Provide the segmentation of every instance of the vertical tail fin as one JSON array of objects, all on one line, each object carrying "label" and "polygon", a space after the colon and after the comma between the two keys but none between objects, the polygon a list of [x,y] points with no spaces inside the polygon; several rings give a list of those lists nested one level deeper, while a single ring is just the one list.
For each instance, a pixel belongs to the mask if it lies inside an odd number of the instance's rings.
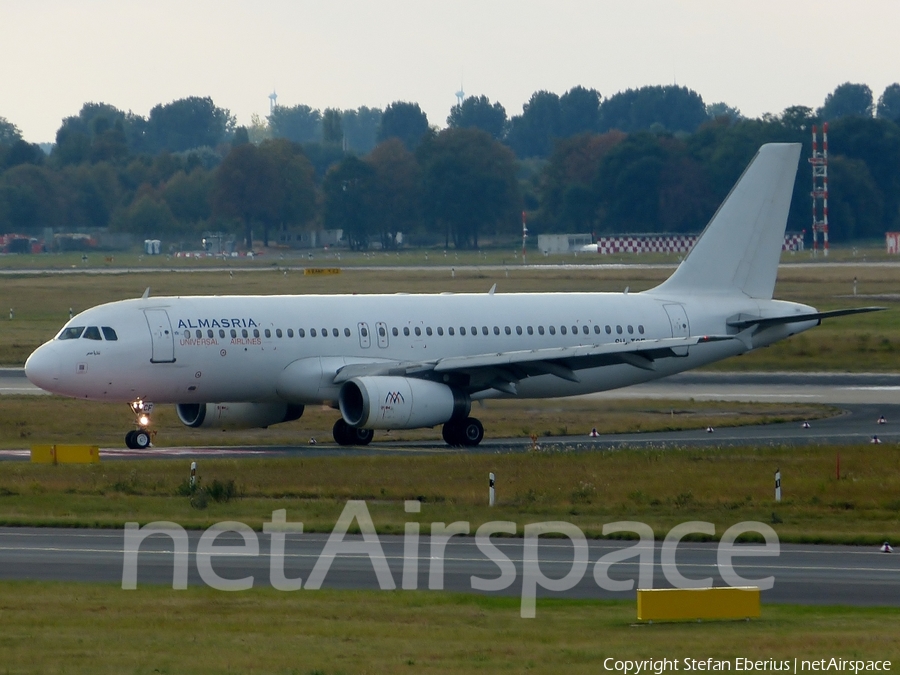
[{"label": "vertical tail fin", "polygon": [[689,254],[668,280],[652,291],[662,293],[707,292],[742,293],[752,298],[772,299],[801,146],[797,144],[767,144],[762,146],[704,230]]}]

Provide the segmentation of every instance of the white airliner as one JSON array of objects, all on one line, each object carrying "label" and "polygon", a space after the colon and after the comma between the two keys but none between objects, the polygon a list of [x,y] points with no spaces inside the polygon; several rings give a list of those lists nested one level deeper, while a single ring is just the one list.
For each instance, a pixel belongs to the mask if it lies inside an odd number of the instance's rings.
[{"label": "white airliner", "polygon": [[328,403],[341,411],[332,433],[337,444],[369,444],[375,430],[442,426],[443,439],[450,445],[477,446],[485,434],[481,423],[470,415],[471,401],[505,397],[535,398],[572,396],[622,387],[676,373],[760,348],[818,325],[823,317],[877,310],[873,307],[821,312],[809,306],[772,299],[800,148],[799,144],[763,145],[684,261],[666,282],[640,293],[453,294],[292,296],[152,297],[113,302],[87,310],[69,321],[55,338],[38,348],[26,361],[26,375],[35,385],[54,393],[93,400],[130,402],[139,422],[125,438],[128,447],[143,448],[150,444],[149,415],[154,403],[175,403],[180,421],[191,427],[262,427],[299,418],[306,405]]}]

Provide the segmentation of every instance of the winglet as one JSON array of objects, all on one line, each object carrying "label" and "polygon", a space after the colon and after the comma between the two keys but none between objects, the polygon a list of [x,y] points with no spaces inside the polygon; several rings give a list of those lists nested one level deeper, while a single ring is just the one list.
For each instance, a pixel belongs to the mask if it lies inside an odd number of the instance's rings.
[{"label": "winglet", "polygon": [[649,292],[654,293],[740,293],[755,299],[772,299],[801,148],[801,144],[767,144],[762,146],[713,217],[686,258],[667,281]]}]

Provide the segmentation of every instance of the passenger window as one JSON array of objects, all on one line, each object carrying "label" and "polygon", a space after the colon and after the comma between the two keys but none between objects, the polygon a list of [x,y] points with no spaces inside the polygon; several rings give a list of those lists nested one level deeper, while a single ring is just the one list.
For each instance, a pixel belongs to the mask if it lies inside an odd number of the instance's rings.
[{"label": "passenger window", "polygon": [[495,326],[493,328],[494,335],[500,335],[500,331],[499,327]]},{"label": "passenger window", "polygon": [[617,324],[616,329],[617,334],[622,334],[623,332],[622,326]]},{"label": "passenger window", "polygon": [[225,333],[224,329],[220,329],[219,332],[219,337],[221,338],[225,338]]},{"label": "passenger window", "polygon": [[476,336],[478,332],[477,329],[477,327],[473,326],[471,328],[471,334],[474,336]]},{"label": "passenger window", "polygon": [[253,334],[254,338],[258,338],[260,337],[260,333],[258,329],[254,329]]},{"label": "passenger window", "polygon": [[271,338],[271,333],[270,329],[265,329],[264,334],[266,338]]},{"label": "passenger window", "polygon": [[489,334],[489,330],[487,326],[483,326],[482,329],[482,334],[486,336]]},{"label": "passenger window", "polygon": [[289,338],[293,338],[294,336],[294,334],[293,329],[287,329],[287,337]]},{"label": "passenger window", "polygon": [[428,336],[432,336],[433,332],[431,327],[426,327],[426,335]]},{"label": "passenger window", "polygon": [[196,339],[202,339],[202,331],[198,329],[197,329],[195,333]]},{"label": "passenger window", "polygon": [[280,329],[276,329],[276,336],[277,338],[281,338],[283,337],[282,330]]},{"label": "passenger window", "polygon": [[368,330],[366,326],[361,326],[360,329],[360,333],[364,338],[369,336],[368,335]]},{"label": "passenger window", "polygon": [[421,331],[420,327],[415,327],[414,331],[416,336],[421,336]]},{"label": "passenger window", "polygon": [[607,334],[611,334],[612,330],[610,325],[606,325],[605,327],[605,331]]},{"label": "passenger window", "polygon": [[85,339],[101,341],[102,339],[99,328],[94,326],[86,328],[82,337]]},{"label": "passenger window", "polygon": [[632,325],[628,325],[627,328],[627,330],[629,334],[633,334],[634,330]]},{"label": "passenger window", "polygon": [[532,326],[527,326],[527,331],[528,335],[533,335],[534,331]]},{"label": "passenger window", "polygon": [[304,338],[305,336],[305,330],[301,328],[302,329],[298,329],[297,333],[299,338]]},{"label": "passenger window", "polygon": [[321,331],[322,338],[323,337],[327,337],[328,335],[328,330],[327,328],[323,328]]},{"label": "passenger window", "polygon": [[398,328],[394,327],[392,329],[392,335],[396,338],[399,334]]},{"label": "passenger window", "polygon": [[211,339],[214,337],[214,334],[212,329],[208,329],[207,332],[207,337]]},{"label": "passenger window", "polygon": [[565,325],[564,325],[560,327],[560,331],[562,335],[566,335],[567,333],[567,329]]},{"label": "passenger window", "polygon": [[600,334],[601,332],[600,326],[596,324],[594,326],[594,333],[596,334]]},{"label": "passenger window", "polygon": [[117,335],[114,329],[110,327],[102,327],[103,337],[108,341],[117,341]]},{"label": "passenger window", "polygon": [[237,333],[236,329],[231,328],[233,329],[230,330],[230,334],[233,339],[237,337]]},{"label": "passenger window", "polygon": [[516,331],[518,335],[522,335],[523,333],[522,327],[521,326],[517,326],[516,329]]},{"label": "passenger window", "polygon": [[540,335],[544,335],[545,331],[543,326],[539,326],[538,329],[539,336]]},{"label": "passenger window", "polygon": [[409,336],[410,334],[409,328],[404,326],[403,331],[404,336]]},{"label": "passenger window", "polygon": [[549,332],[551,335],[555,335],[556,334],[556,330],[554,326],[550,325],[552,326],[549,326]]},{"label": "passenger window", "polygon": [[511,328],[508,326],[507,325],[504,329],[506,335],[511,335]]},{"label": "passenger window", "polygon": [[76,339],[80,338],[84,331],[84,327],[83,326],[79,327],[70,327],[66,328],[59,334],[58,339],[63,340]]},{"label": "passenger window", "polygon": [[464,327],[460,327],[460,334],[461,336],[465,336],[466,334],[466,328]]},{"label": "passenger window", "polygon": [[444,332],[442,327],[439,326],[437,329],[437,333],[439,336],[443,336]]},{"label": "passenger window", "polygon": [[[384,326],[379,326],[378,328],[378,332],[380,337],[386,337],[386,330]],[[349,330],[347,333],[348,337],[349,335]]]},{"label": "passenger window", "polygon": [[578,333],[578,327],[574,325],[572,327],[572,333],[573,335],[577,335]]},{"label": "passenger window", "polygon": [[310,337],[317,337],[317,333],[315,328],[311,328],[313,329],[310,329]]},{"label": "passenger window", "polygon": [[454,336],[455,334],[454,328],[451,326],[452,327],[448,327],[448,332],[450,336]]},{"label": "passenger window", "polygon": [[584,335],[589,335],[589,329],[587,325],[583,325],[582,327],[582,331]]},{"label": "passenger window", "polygon": [[332,334],[335,338],[339,337],[340,333],[338,329],[337,328],[333,328],[332,330]]},{"label": "passenger window", "polygon": [[639,333],[643,335],[645,331],[643,325],[639,325],[638,328]]}]

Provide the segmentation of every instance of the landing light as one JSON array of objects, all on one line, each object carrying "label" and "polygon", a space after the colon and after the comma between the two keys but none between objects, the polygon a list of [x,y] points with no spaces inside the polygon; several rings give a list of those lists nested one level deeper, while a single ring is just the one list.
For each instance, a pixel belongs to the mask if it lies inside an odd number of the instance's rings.
[{"label": "landing light", "polygon": [[150,421],[150,420],[149,416],[145,415],[141,415],[138,419],[138,423],[143,427],[149,425]]}]

